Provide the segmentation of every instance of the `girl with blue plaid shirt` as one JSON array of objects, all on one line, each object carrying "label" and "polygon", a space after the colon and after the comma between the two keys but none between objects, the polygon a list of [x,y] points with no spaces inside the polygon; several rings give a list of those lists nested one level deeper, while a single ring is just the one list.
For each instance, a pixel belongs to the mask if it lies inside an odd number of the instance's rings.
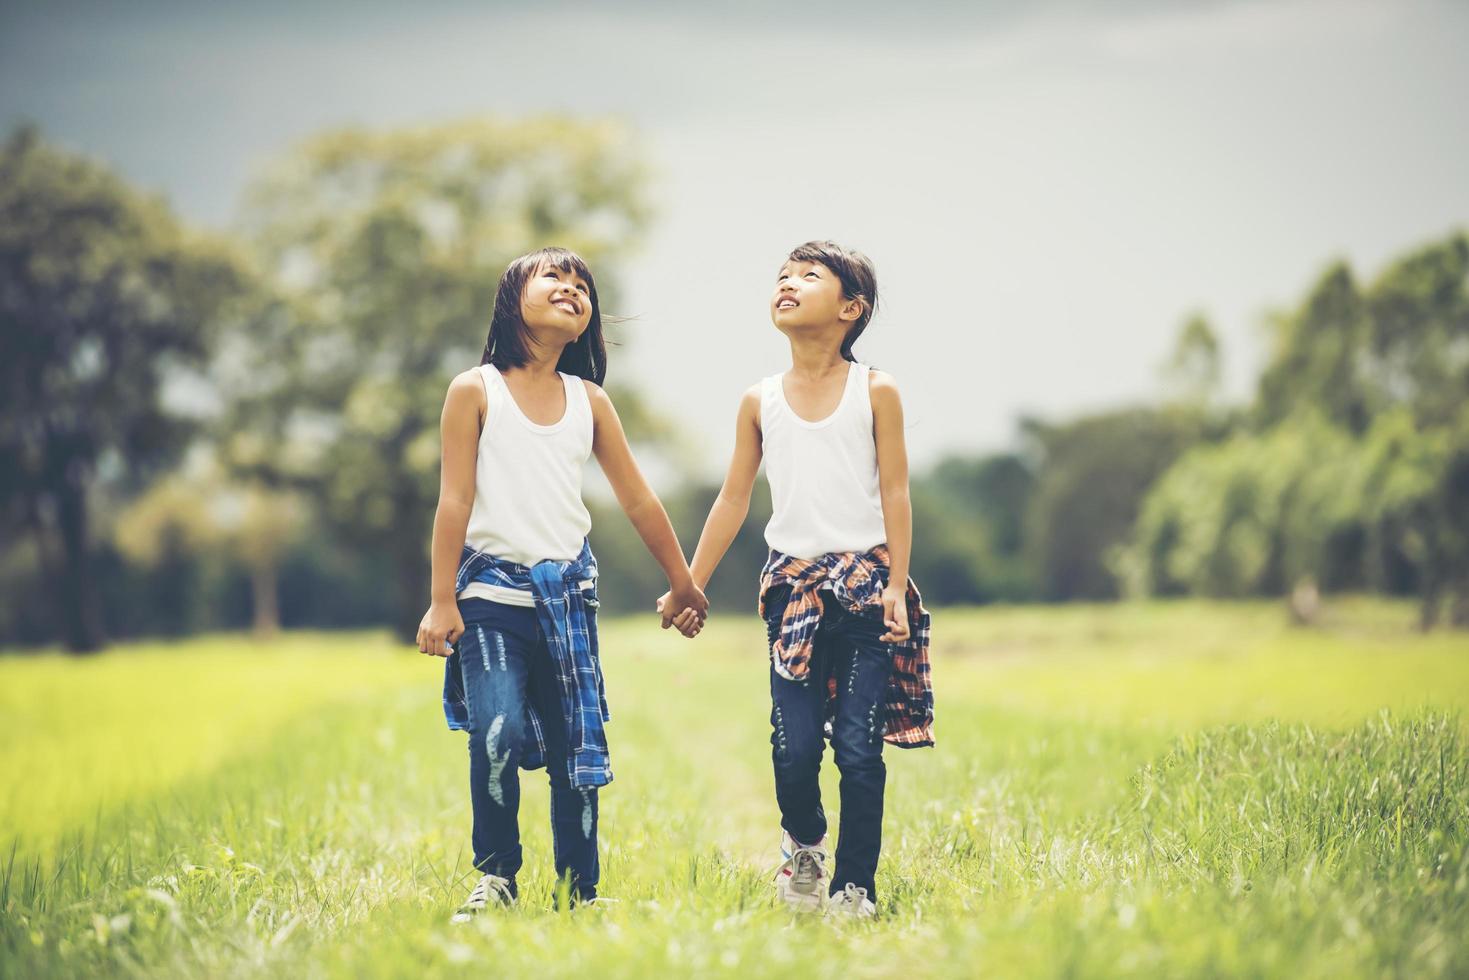
[{"label": "girl with blue plaid shirt", "polygon": [[[901,405],[895,380],[858,362],[851,350],[876,310],[877,288],[873,264],[862,254],[824,240],[793,249],[778,272],[770,307],[772,321],[791,343],[791,368],[748,389],[739,407],[735,449],[723,487],[708,517],[691,566],[696,584],[705,586],[745,519],[756,472],[764,459],[774,507],[765,535],[771,550],[759,582],[759,607],[769,638],[772,744],[777,804],[781,814],[783,860],[775,880],[777,897],[791,908],[858,917],[874,915],[885,784],[884,743],[906,748],[932,745],[933,704],[928,655],[929,620],[909,575],[911,513]],[[833,876],[826,873],[826,818],[817,777],[827,737],[840,775],[840,830]],[[679,612],[672,621],[685,633],[697,632],[701,621],[694,612]],[[680,599],[671,593],[661,601],[676,610]]]},{"label": "girl with blue plaid shirt", "polygon": [[583,259],[566,249],[545,248],[512,261],[499,282],[482,364],[452,381],[443,408],[441,489],[432,538],[432,602],[417,632],[420,652],[445,658],[444,708],[450,728],[469,732],[473,862],[481,875],[454,921],[464,921],[489,906],[515,903],[522,858],[518,820],[519,768],[547,768],[555,866],[572,902],[595,900],[599,880],[597,791],[613,779],[603,726],[609,720],[595,631],[597,565],[586,540],[591,518],[581,498],[582,466],[595,453],[617,499],[670,582],[669,608],[686,614],[679,629],[691,635],[707,613],[707,601],[694,582],[666,513],[635,463],[613,404],[600,386],[607,364],[595,282]]}]

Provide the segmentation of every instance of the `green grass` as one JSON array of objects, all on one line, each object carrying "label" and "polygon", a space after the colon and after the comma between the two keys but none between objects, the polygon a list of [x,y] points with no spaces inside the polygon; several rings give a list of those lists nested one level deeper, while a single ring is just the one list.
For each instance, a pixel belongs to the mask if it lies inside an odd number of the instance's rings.
[{"label": "green grass", "polygon": [[[768,756],[768,699],[761,625],[751,616],[730,616],[690,643],[643,620],[610,622],[603,629],[616,782],[602,794],[603,893],[620,900],[614,908],[553,913],[545,776],[526,773],[522,820],[527,852],[520,908],[456,928],[446,918],[470,886],[464,737],[444,731],[438,705],[439,663],[396,650],[380,636],[294,635],[264,649],[237,637],[130,648],[81,662],[50,654],[0,662],[0,977],[93,974],[191,975],[795,975],[1462,975],[1469,971],[1469,760],[1463,710],[1469,703],[1469,636],[1413,633],[1411,608],[1367,600],[1337,604],[1322,630],[1290,630],[1276,605],[1171,604],[938,611],[936,618],[937,749],[890,753],[881,919],[847,926],[788,917],[769,903],[776,821]],[[822,776],[834,805],[835,772]]]}]

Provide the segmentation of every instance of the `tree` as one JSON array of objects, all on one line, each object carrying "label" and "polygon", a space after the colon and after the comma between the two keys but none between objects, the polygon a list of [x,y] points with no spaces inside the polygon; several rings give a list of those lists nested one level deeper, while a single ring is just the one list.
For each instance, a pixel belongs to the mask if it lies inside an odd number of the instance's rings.
[{"label": "tree", "polygon": [[1366,297],[1372,325],[1373,374],[1387,400],[1410,407],[1421,425],[1454,425],[1458,411],[1469,398],[1469,237],[1460,233],[1415,250],[1389,266],[1370,288]]},{"label": "tree", "polygon": [[1197,446],[1177,460],[1151,489],[1145,500],[1128,548],[1118,557],[1137,592],[1159,594],[1194,593],[1226,598],[1285,591],[1327,574],[1324,568],[1332,537],[1355,518],[1356,507],[1343,492],[1352,482],[1357,462],[1352,437],[1315,414],[1305,413],[1265,434],[1241,432],[1221,443]]},{"label": "tree", "polygon": [[544,118],[520,122],[476,120],[395,132],[338,131],[309,140],[251,190],[246,229],[288,297],[285,313],[232,354],[229,460],[248,473],[311,489],[328,521],[345,538],[391,555],[397,600],[391,618],[398,634],[411,637],[428,597],[430,527],[438,488],[438,421],[445,390],[453,373],[479,363],[498,277],[511,258],[551,242],[578,250],[595,270],[604,306],[615,299],[615,259],[634,242],[646,220],[642,169],[624,131],[610,124]]},{"label": "tree", "polygon": [[911,481],[914,513],[914,579],[923,584],[925,598],[937,602],[979,602],[1030,598],[1034,589],[1024,552],[1024,524],[1037,479],[1023,456],[1007,453],[973,458],[949,457]]},{"label": "tree", "polygon": [[1185,320],[1181,327],[1173,349],[1163,366],[1164,378],[1173,395],[1181,402],[1203,408],[1214,402],[1217,398],[1222,377],[1221,348],[1219,337],[1203,313],[1195,313]]},{"label": "tree", "polygon": [[30,529],[57,607],[53,615],[69,649],[80,652],[98,649],[105,640],[90,557],[95,536],[88,499],[104,467],[117,481],[137,485],[175,460],[193,428],[192,421],[168,409],[160,393],[170,372],[205,363],[213,327],[234,315],[247,275],[241,262],[223,244],[186,233],[161,200],[141,196],[102,166],[47,145],[33,127],[15,130],[0,148],[0,443],[0,510]]},{"label": "tree", "polygon": [[1356,476],[1348,491],[1368,526],[1372,566],[1379,579],[1388,554],[1402,555],[1414,571],[1420,601],[1420,624],[1425,630],[1437,624],[1444,598],[1451,599],[1450,622],[1457,627],[1469,626],[1469,406],[1463,406],[1453,425],[1419,428],[1406,407],[1381,415],[1363,441]]},{"label": "tree", "polygon": [[1380,403],[1369,359],[1372,333],[1368,306],[1349,267],[1342,261],[1329,266],[1299,309],[1274,319],[1275,351],[1259,382],[1257,412],[1263,428],[1279,423],[1303,407],[1323,412],[1328,420],[1357,434],[1365,431]]},{"label": "tree", "polygon": [[1442,597],[1452,597],[1452,619],[1469,621],[1469,435],[1464,406],[1469,400],[1469,240],[1461,233],[1417,249],[1392,264],[1364,291],[1344,262],[1329,267],[1296,311],[1275,318],[1275,351],[1260,381],[1254,412],[1257,427],[1217,446],[1197,448],[1176,462],[1149,493],[1131,543],[1118,562],[1135,590],[1153,592],[1191,591],[1222,595],[1314,591],[1316,581],[1330,588],[1368,584],[1387,589],[1409,588],[1421,595],[1424,627],[1435,622]]},{"label": "tree", "polygon": [[1026,546],[1042,597],[1055,600],[1112,598],[1119,593],[1119,584],[1109,559],[1114,549],[1126,541],[1148,489],[1185,449],[1207,436],[1207,422],[1196,412],[1180,408],[1159,410],[1139,408],[1086,417],[1060,426],[1031,421],[1024,428],[1039,463],[1037,482],[1027,517]]},{"label": "tree", "polygon": [[1369,287],[1362,291],[1345,262],[1329,268],[1297,311],[1275,318],[1275,353],[1260,382],[1257,410],[1264,426],[1276,425],[1303,405],[1324,411],[1330,421],[1360,435],[1368,429],[1375,415],[1396,405],[1406,405],[1427,425],[1452,425],[1459,407],[1469,396],[1469,236],[1460,232],[1417,249],[1391,264]]},{"label": "tree", "polygon": [[145,493],[131,502],[121,515],[115,538],[120,551],[138,567],[155,568],[182,553],[221,552],[239,560],[250,573],[252,627],[257,637],[271,637],[280,627],[278,584],[280,563],[292,536],[304,524],[302,503],[290,493],[272,490],[258,484],[230,482],[213,462],[157,480]]}]

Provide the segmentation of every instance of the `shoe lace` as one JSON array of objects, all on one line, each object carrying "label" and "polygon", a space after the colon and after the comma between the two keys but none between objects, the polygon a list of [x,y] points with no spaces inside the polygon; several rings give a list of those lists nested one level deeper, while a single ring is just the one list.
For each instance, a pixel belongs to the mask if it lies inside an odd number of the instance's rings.
[{"label": "shoe lace", "polygon": [[867,889],[848,882],[839,894],[839,902],[842,906],[851,908],[855,910],[860,910],[867,899]]},{"label": "shoe lace", "polygon": [[513,897],[508,880],[502,877],[490,874],[484,874],[475,886],[465,904],[466,908],[475,908],[484,907],[492,900],[499,904],[509,904],[513,902]]},{"label": "shoe lace", "polygon": [[792,872],[792,885],[812,886],[819,880],[822,867],[826,859],[825,853],[820,847],[796,845],[787,863]]}]

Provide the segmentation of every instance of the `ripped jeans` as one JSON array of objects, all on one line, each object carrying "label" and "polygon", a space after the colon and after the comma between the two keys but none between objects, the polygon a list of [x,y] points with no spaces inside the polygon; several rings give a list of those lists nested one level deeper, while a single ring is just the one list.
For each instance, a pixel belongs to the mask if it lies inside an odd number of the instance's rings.
[{"label": "ripped jeans", "polygon": [[596,788],[573,788],[568,772],[568,736],[555,671],[534,609],[475,598],[459,603],[466,629],[457,645],[469,718],[470,793],[473,816],[472,841],[475,867],[482,872],[513,878],[523,863],[518,818],[520,795],[519,770],[522,746],[528,735],[526,705],[533,704],[543,727],[550,792],[550,811],[556,873],[571,880],[573,898],[595,898],[600,873],[597,840],[598,805]]},{"label": "ripped jeans", "polygon": [[[834,760],[839,771],[840,829],[830,892],[834,893],[850,883],[867,889],[869,898],[876,902],[875,875],[880,852],[886,769],[882,758],[885,690],[893,667],[890,647],[879,639],[886,630],[880,616],[851,614],[823,591],[823,616],[816,633],[808,676],[801,682],[784,679],[771,668],[772,739],[776,792],[782,827],[800,843],[815,843],[828,831],[818,777],[822,758],[828,677],[836,678],[836,702],[831,738]],[[772,590],[766,601],[768,641],[775,642],[788,595]]]}]

